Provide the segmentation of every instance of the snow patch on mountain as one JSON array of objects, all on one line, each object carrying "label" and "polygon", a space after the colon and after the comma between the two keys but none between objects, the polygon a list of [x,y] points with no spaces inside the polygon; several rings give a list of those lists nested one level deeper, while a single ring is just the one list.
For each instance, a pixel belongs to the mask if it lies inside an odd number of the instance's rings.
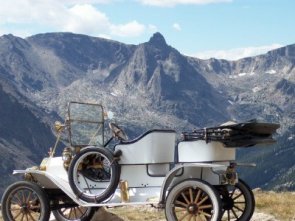
[{"label": "snow patch on mountain", "polygon": [[277,73],[277,71],[276,71],[272,69],[265,72],[267,74],[271,74],[272,75]]}]

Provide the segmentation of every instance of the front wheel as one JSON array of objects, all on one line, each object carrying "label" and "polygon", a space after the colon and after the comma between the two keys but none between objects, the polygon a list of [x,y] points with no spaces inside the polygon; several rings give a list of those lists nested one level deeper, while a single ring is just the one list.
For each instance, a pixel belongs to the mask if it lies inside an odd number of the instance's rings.
[{"label": "front wheel", "polygon": [[19,181],[9,186],[3,195],[2,200],[2,214],[4,221],[32,220],[33,221],[48,221],[50,216],[50,207],[48,199],[43,189],[39,186],[37,184],[25,181]]},{"label": "front wheel", "polygon": [[97,208],[91,207],[83,207],[76,205],[78,206],[67,208],[62,208],[57,210],[53,210],[52,212],[55,217],[57,221],[90,221],[93,216]]},{"label": "front wheel", "polygon": [[208,183],[201,180],[195,179],[190,179],[181,182],[173,187],[169,193],[166,200],[165,209],[165,213],[167,221],[189,221],[193,220],[204,221],[219,221],[221,217],[221,204],[219,195],[215,189]]}]

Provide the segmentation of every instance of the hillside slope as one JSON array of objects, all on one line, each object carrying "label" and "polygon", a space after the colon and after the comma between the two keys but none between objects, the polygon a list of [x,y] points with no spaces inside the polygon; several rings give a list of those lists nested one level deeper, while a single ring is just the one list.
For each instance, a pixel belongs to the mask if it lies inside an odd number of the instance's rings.
[{"label": "hillside slope", "polygon": [[0,150],[1,155],[0,166],[1,175],[0,184],[0,195],[2,195],[3,188],[6,188],[7,185],[17,178],[12,176],[12,171],[15,169],[23,169],[39,164],[42,159],[45,155],[55,140],[50,128],[39,118],[35,108],[30,107],[30,104],[25,101],[27,99],[21,96],[11,88],[9,88],[0,84]]}]

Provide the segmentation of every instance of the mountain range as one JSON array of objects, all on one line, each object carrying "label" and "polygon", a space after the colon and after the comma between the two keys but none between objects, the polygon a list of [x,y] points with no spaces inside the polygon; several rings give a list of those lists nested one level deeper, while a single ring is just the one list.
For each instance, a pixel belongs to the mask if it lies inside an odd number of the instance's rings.
[{"label": "mountain range", "polygon": [[262,121],[280,123],[281,127],[277,134],[278,144],[266,147],[239,149],[238,156],[240,161],[257,163],[257,168],[241,170],[241,175],[253,187],[262,187],[268,189],[295,189],[295,125],[295,99],[295,45],[291,45],[274,50],[258,56],[233,61],[214,59],[204,60],[184,55],[168,44],[160,33],[155,33],[148,42],[137,45],[129,45],[106,39],[70,33],[47,33],[32,36],[24,39],[11,35],[0,36],[0,142],[1,162],[0,167],[3,179],[2,187],[13,180],[10,174],[13,168],[23,168],[29,165],[40,163],[41,158],[46,155],[48,150],[54,143],[54,135],[51,128],[54,121],[66,117],[66,106],[69,101],[101,102],[107,110],[114,111],[116,121],[125,128],[132,139],[148,129],[159,128],[172,128],[179,132],[201,127],[215,126],[229,120],[244,121],[255,118]]}]

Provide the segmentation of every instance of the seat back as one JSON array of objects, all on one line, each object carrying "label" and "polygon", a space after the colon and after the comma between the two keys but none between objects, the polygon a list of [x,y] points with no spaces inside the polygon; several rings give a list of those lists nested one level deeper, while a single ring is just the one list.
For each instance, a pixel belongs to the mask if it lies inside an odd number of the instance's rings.
[{"label": "seat back", "polygon": [[236,152],[235,148],[226,148],[223,143],[219,142],[215,142],[215,141],[207,143],[203,140],[199,140],[195,141],[184,141],[179,143],[178,146],[178,161],[182,163],[187,162],[202,162],[223,161],[231,161],[235,160]]},{"label": "seat back", "polygon": [[122,151],[122,155],[119,164],[154,164],[169,163],[174,162],[174,154],[176,134],[174,130],[151,130],[142,135],[138,138],[132,141],[119,144],[115,146],[115,151],[120,150]]}]

